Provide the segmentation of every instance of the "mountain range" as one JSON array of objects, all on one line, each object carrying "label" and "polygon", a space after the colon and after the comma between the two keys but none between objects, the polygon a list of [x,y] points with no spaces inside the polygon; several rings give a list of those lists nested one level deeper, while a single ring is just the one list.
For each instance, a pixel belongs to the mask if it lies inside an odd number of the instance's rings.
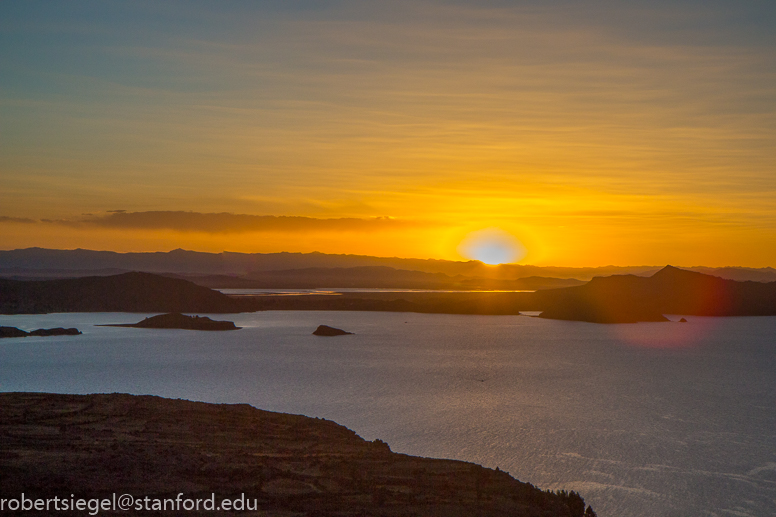
[{"label": "mountain range", "polygon": [[[609,266],[590,268],[549,267],[509,264],[490,266],[478,261],[457,261],[311,253],[206,253],[179,249],[168,252],[124,253],[80,249],[66,250],[29,248],[24,249],[0,251],[0,276],[8,278],[59,278],[79,276],[108,275],[131,271],[204,276],[219,275],[248,278],[262,272],[300,270],[315,268],[340,268],[387,267],[405,271],[415,271],[435,274],[440,273],[454,278],[514,280],[529,277],[544,277],[587,281],[595,277],[628,274],[648,276],[658,271],[661,266]],[[692,267],[687,269],[728,279],[742,281],[776,281],[776,268],[722,268]]]}]

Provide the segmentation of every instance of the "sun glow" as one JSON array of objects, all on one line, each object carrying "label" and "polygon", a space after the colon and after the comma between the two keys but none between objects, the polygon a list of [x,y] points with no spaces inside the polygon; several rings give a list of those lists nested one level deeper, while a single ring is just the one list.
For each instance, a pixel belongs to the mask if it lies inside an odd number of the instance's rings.
[{"label": "sun glow", "polygon": [[459,253],[466,258],[478,260],[486,264],[493,265],[516,262],[524,258],[528,250],[511,234],[498,228],[487,228],[469,233],[460,244],[458,248]]}]

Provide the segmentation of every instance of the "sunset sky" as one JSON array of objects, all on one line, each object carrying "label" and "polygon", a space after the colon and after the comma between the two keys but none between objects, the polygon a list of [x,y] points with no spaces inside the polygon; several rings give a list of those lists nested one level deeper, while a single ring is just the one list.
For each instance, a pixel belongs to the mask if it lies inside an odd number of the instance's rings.
[{"label": "sunset sky", "polygon": [[210,251],[346,253],[459,260],[477,257],[484,245],[511,251],[503,260],[562,266],[639,265],[776,266],[776,1],[422,1],[277,1],[246,2],[40,2],[0,1],[0,247],[90,248],[123,251],[165,251],[176,248]]}]

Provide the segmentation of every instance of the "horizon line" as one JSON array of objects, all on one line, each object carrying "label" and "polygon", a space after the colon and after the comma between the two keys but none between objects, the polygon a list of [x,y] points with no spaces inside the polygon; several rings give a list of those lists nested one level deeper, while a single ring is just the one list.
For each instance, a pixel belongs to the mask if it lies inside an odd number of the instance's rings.
[{"label": "horizon line", "polygon": [[456,260],[433,258],[427,258],[371,255],[348,253],[329,253],[317,251],[307,252],[288,251],[266,252],[239,252],[224,250],[218,252],[210,251],[201,251],[192,249],[176,248],[165,251],[158,250],[152,251],[121,251],[104,249],[76,248],[49,248],[37,246],[23,248],[0,249],[0,253],[6,252],[36,250],[55,251],[82,251],[100,253],[113,253],[122,255],[135,254],[169,254],[175,252],[180,252],[215,255],[227,254],[240,255],[279,255],[283,254],[304,255],[320,255],[350,257],[359,257],[389,260],[439,262],[465,264],[470,263],[479,265],[488,268],[498,268],[503,266],[520,267],[528,267],[546,269],[605,269],[610,268],[631,269],[635,268],[658,269],[670,266],[682,269],[704,268],[709,269],[742,269],[761,270],[766,269],[775,270],[773,266],[756,267],[752,266],[730,265],[721,266],[697,265],[690,266],[669,264],[655,265],[638,264],[622,265],[611,264],[590,266],[540,265],[535,264],[505,263],[491,265],[475,259],[465,260]]}]

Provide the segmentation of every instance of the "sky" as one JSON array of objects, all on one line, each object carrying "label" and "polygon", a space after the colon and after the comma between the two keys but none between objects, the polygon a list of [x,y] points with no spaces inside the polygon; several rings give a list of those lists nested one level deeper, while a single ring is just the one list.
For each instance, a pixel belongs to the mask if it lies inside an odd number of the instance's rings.
[{"label": "sky", "polygon": [[475,259],[564,266],[637,265],[776,266],[776,2],[751,0],[565,1],[187,1],[32,2],[0,1],[0,248],[83,248],[122,251],[165,251],[176,248],[206,251],[343,253],[456,260]]}]

